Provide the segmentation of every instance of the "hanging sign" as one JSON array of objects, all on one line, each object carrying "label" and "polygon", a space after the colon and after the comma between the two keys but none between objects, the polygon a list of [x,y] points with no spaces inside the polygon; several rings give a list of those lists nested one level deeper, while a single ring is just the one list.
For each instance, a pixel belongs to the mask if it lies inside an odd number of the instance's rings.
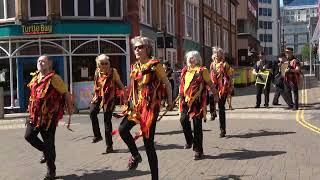
[{"label": "hanging sign", "polygon": [[53,29],[51,24],[32,24],[30,25],[22,25],[22,31],[24,35],[31,35],[46,34],[50,34],[54,31],[51,29]]}]

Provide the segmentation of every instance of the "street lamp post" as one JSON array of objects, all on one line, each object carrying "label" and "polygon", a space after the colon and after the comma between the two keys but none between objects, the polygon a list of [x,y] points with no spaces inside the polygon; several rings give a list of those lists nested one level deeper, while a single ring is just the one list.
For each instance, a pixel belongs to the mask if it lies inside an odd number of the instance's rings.
[{"label": "street lamp post", "polygon": [[312,72],[312,64],[311,49],[312,46],[311,41],[311,28],[310,17],[309,19],[309,23],[307,27],[309,32],[309,73],[311,76]]},{"label": "street lamp post", "polygon": [[264,51],[265,55],[267,55],[267,51],[266,44],[267,41],[265,40],[269,39],[267,37],[266,30],[267,32],[266,27],[263,28],[265,28],[264,41],[265,42],[264,45]]}]

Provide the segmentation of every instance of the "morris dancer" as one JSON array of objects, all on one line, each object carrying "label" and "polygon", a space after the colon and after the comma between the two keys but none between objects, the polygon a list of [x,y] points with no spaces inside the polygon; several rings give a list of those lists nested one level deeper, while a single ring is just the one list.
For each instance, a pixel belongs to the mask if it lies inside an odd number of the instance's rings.
[{"label": "morris dancer", "polygon": [[133,106],[128,113],[128,116],[123,119],[119,127],[119,132],[122,139],[128,147],[132,155],[129,160],[128,167],[129,170],[133,170],[137,168],[142,159],[130,131],[136,124],[140,123],[141,130],[151,172],[152,179],[159,179],[158,170],[158,161],[154,143],[154,138],[157,118],[159,114],[161,101],[161,91],[162,83],[165,84],[167,99],[167,110],[172,110],[173,106],[172,99],[171,85],[162,66],[158,60],[152,59],[152,42],[148,37],[137,36],[131,40],[137,61],[131,68],[131,75],[130,95],[132,99]]},{"label": "morris dancer", "polygon": [[[51,70],[52,63],[47,56],[40,56],[37,61],[37,67],[38,71],[34,75],[32,80],[28,85],[31,95],[30,94],[28,109],[30,116],[29,115],[30,120],[27,124],[25,135],[25,139],[34,147],[39,150],[43,152],[43,156],[39,163],[47,163],[47,173],[44,179],[54,179],[56,175],[56,170],[55,161],[56,157],[55,144],[55,138],[56,126],[58,125],[58,121],[63,118],[64,108],[65,103],[69,114],[71,116],[73,108],[71,97],[66,86],[61,78],[55,72]],[[36,136],[40,133],[42,137],[43,142]],[[68,127],[70,124],[69,120]]]},{"label": "morris dancer", "polygon": [[[198,51],[189,51],[186,55],[186,59],[187,65],[182,69],[181,76],[181,81],[179,93],[180,93],[180,111],[181,115],[180,120],[183,130],[186,141],[185,149],[189,149],[193,146],[193,150],[195,151],[194,160],[198,160],[203,158],[203,139],[202,124],[202,120],[206,118],[206,110],[207,102],[206,104],[207,92],[206,85],[208,85],[213,93],[216,101],[217,99],[218,93],[210,79],[209,71],[202,65],[202,60],[200,55]],[[193,123],[194,131],[194,135],[192,135],[191,124],[191,120]]]},{"label": "morris dancer", "polygon": [[[104,54],[100,54],[96,59],[97,68],[95,73],[94,84],[94,96],[91,102],[90,111],[90,118],[92,123],[92,127],[94,136],[92,143],[96,143],[102,140],[102,137],[100,132],[99,123],[97,115],[102,107],[104,114],[105,135],[106,146],[106,153],[113,153],[112,129],[112,124],[111,120],[112,118],[112,114],[115,108],[116,92],[116,85],[124,92],[124,86],[120,79],[120,76],[115,68],[110,67],[109,57]],[[126,101],[126,97],[122,97]],[[123,96],[126,96],[125,92]]]},{"label": "morris dancer", "polygon": [[[232,71],[230,66],[225,60],[224,53],[223,49],[215,47],[213,48],[214,52],[212,56],[213,61],[210,67],[211,69],[210,77],[214,85],[218,90],[219,94],[219,99],[218,103],[219,111],[220,135],[220,137],[225,137],[226,133],[226,124],[225,105],[227,97],[230,92],[232,85],[231,79]],[[214,121],[214,117],[215,116],[211,115],[216,113],[215,104],[211,98],[210,103],[211,119],[212,117]]]}]

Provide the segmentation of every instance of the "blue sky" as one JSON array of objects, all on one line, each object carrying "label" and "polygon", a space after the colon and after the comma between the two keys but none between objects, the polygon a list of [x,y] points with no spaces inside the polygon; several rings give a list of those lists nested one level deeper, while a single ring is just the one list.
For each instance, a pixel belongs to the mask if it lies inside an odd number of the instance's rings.
[{"label": "blue sky", "polygon": [[283,6],[283,0],[280,0],[280,6]]}]

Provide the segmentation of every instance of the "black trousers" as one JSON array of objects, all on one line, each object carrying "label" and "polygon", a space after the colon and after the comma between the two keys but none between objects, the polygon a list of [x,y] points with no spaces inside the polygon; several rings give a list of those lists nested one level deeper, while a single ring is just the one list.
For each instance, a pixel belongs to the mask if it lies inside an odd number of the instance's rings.
[{"label": "black trousers", "polygon": [[203,138],[202,123],[202,119],[198,118],[196,118],[192,119],[194,130],[194,134],[192,135],[191,123],[189,119],[188,110],[188,109],[187,105],[183,105],[183,110],[181,113],[180,120],[181,126],[182,124],[183,131],[186,141],[187,144],[193,144],[193,149],[194,151],[203,153]]},{"label": "black trousers", "polygon": [[[32,124],[27,122],[27,126],[25,134],[25,139],[34,147],[43,153],[47,161],[46,162],[49,172],[55,172],[56,168],[55,163],[56,156],[55,145],[55,139],[56,125],[53,120],[48,130],[46,130],[43,127],[37,128]],[[38,136],[39,132],[41,134],[43,141],[40,140]]]},{"label": "black trousers", "polygon": [[[221,133],[226,133],[226,120],[225,109],[225,105],[227,97],[227,95],[224,95],[220,97],[218,101],[219,114],[219,118],[220,128]],[[214,96],[212,95],[211,94],[209,98],[210,104],[210,110],[211,116],[214,113],[216,113],[216,106],[214,102]]]},{"label": "black trousers", "polygon": [[[94,137],[102,137],[100,131],[99,123],[97,115],[99,114],[100,110],[100,105],[101,99],[96,103],[92,103],[90,106],[90,117],[92,124],[92,126]],[[112,121],[111,123],[112,115],[112,111],[108,111],[104,112],[104,118],[105,134],[106,147],[110,147],[113,145],[112,136]]]},{"label": "black trousers", "polygon": [[[159,179],[158,168],[158,161],[154,143],[154,138],[156,126],[156,119],[158,118],[159,112],[159,111],[154,113],[154,119],[149,131],[149,138],[147,138],[143,137],[144,145],[148,159],[150,169],[151,173],[152,179],[155,180]],[[137,147],[133,138],[130,132],[130,131],[136,124],[135,122],[131,121],[129,121],[127,117],[125,117],[120,124],[119,129],[119,133],[122,139],[128,147],[133,157],[135,157],[139,155],[139,153]]]},{"label": "black trousers", "polygon": [[[299,107],[299,93],[298,84],[296,83],[290,82],[292,81],[289,81],[285,82],[285,91],[288,95],[289,103],[290,101],[290,106],[294,106],[294,108],[298,109]],[[294,99],[294,103],[292,97],[292,93],[293,91]]]},{"label": "black trousers", "polygon": [[267,105],[269,105],[269,101],[270,87],[270,81],[268,81],[265,88],[264,85],[260,84],[256,84],[256,105],[259,106],[260,106],[261,102],[261,98],[262,92],[264,92],[265,100],[265,104],[264,102],[265,107]]}]

